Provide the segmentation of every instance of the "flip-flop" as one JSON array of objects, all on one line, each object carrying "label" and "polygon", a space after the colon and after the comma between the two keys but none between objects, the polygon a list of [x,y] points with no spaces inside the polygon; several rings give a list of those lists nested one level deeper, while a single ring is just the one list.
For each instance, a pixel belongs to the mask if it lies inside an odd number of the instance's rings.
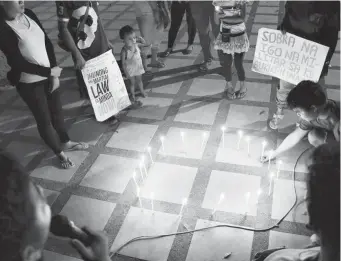
[{"label": "flip-flop", "polygon": [[69,169],[75,166],[75,164],[68,158],[64,159],[60,159],[60,164],[63,169]]},{"label": "flip-flop", "polygon": [[154,73],[153,72],[149,70],[145,70],[145,71],[144,75],[146,76],[150,76]]},{"label": "flip-flop", "polygon": [[167,57],[172,53],[172,50],[170,49],[168,49],[160,55],[160,57],[164,57],[162,58]]},{"label": "flip-flop", "polygon": [[231,100],[235,100],[236,99],[235,92],[228,92],[228,90],[225,90],[225,95],[226,99]]},{"label": "flip-flop", "polygon": [[153,64],[149,64],[148,67],[157,68],[164,68],[165,66],[166,65],[162,62],[158,61],[157,63]]},{"label": "flip-flop", "polygon": [[185,55],[187,55],[191,54],[193,50],[193,46],[189,46],[191,47],[186,47],[188,48],[184,49],[182,53]]},{"label": "flip-flop", "polygon": [[128,107],[130,109],[137,109],[141,107],[142,107],[143,103],[140,101],[136,101],[132,103],[133,104]]},{"label": "flip-flop", "polygon": [[244,88],[246,89],[242,92],[239,90],[235,92],[235,95],[236,99],[242,99],[246,96],[247,92],[247,88]]},{"label": "flip-flop", "polygon": [[72,151],[85,150],[89,148],[89,145],[86,143],[81,142],[77,142],[76,144],[65,150],[68,151]]}]

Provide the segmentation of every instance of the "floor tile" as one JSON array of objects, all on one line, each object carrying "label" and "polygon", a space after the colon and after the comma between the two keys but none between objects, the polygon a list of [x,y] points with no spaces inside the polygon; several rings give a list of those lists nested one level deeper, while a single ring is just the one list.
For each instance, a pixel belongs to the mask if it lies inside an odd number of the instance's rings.
[{"label": "floor tile", "polygon": [[65,255],[60,254],[50,251],[44,250],[43,256],[44,254],[44,260],[55,261],[80,261],[81,259],[76,258],[67,256]]},{"label": "floor tile", "polygon": [[[295,166],[296,162],[303,151],[311,147],[311,146],[306,139],[297,144],[294,148],[293,148],[277,157],[278,161],[282,161],[282,163],[280,167],[281,170],[293,171]],[[299,172],[307,172],[307,166],[306,164],[309,157],[311,151],[306,151],[301,157],[298,163],[297,162],[296,171]],[[279,146],[282,141],[282,139],[278,139],[277,147],[278,146]]]},{"label": "floor tile", "polygon": [[[210,134],[206,131],[197,130],[189,129],[184,129],[171,127],[168,132],[164,139],[164,151],[161,145],[158,153],[163,155],[167,155],[181,157],[191,158],[195,159],[199,159],[202,157],[203,151],[208,140],[203,138],[204,133],[206,133],[206,138]],[[184,142],[182,142],[181,133],[182,131],[184,134]],[[198,144],[202,145],[199,149]]]},{"label": "floor tile", "polygon": [[47,148],[41,144],[34,144],[26,142],[12,141],[7,147],[6,149],[8,152],[13,154],[20,162],[25,168],[29,162],[36,156],[44,150],[48,149]]},{"label": "floor tile", "polygon": [[275,25],[279,24],[278,23],[278,16],[276,15],[264,15],[256,14],[255,17],[254,22],[257,23],[271,23]]},{"label": "floor tile", "polygon": [[[260,187],[260,177],[250,175],[240,174],[229,172],[219,171],[213,170],[210,179],[202,206],[204,208],[211,209],[215,209],[231,213],[246,214],[255,216],[257,212],[257,208],[258,200],[257,191]],[[224,198],[220,204],[218,204],[220,197],[221,193],[224,193]],[[250,199],[248,203],[245,197],[247,193],[250,193]]]},{"label": "floor tile", "polygon": [[209,103],[207,102],[189,102],[185,101],[185,104],[182,105],[174,120],[177,121],[190,123],[203,124],[211,125],[214,123],[216,116],[220,103],[220,102]]},{"label": "floor tile", "polygon": [[183,82],[182,81],[178,82],[170,83],[165,85],[161,85],[160,87],[160,84],[152,81],[147,87],[147,91],[148,89],[150,93],[157,93],[170,94],[174,94],[178,93]]},{"label": "floor tile", "polygon": [[[161,212],[153,212],[148,210],[131,207],[123,224],[111,248],[112,252],[129,240],[139,236],[151,236],[176,232],[178,228],[179,222],[178,216]],[[130,244],[119,253],[124,255],[141,259],[152,261],[166,261],[171,247],[174,240],[174,236],[167,237],[156,240],[140,241],[135,244]]]},{"label": "floor tile", "polygon": [[335,66],[341,67],[340,66],[340,54],[338,53],[334,53],[334,54],[330,63],[330,65]]},{"label": "floor tile", "polygon": [[245,85],[247,88],[247,93],[245,97],[243,100],[253,101],[260,102],[270,102],[271,86],[271,84],[262,83],[252,82],[247,82],[246,80]]},{"label": "floor tile", "polygon": [[54,181],[65,182],[69,182],[70,180],[81,164],[84,161],[88,154],[88,152],[82,151],[77,151],[73,152],[66,152],[66,155],[75,163],[75,167],[65,170],[60,168],[60,164],[58,160],[55,156],[51,156],[52,153],[44,159],[41,163],[31,174],[32,177],[41,178]]},{"label": "floor tile", "polygon": [[106,146],[115,148],[145,152],[158,127],[157,125],[142,124],[134,123],[122,122],[119,126],[117,130],[108,142]]},{"label": "floor tile", "polygon": [[132,177],[135,169],[138,165],[137,160],[130,159],[128,158],[101,154],[96,160],[80,184],[80,185],[88,187],[100,189],[120,193],[122,193],[125,189],[128,183]]},{"label": "floor tile", "polygon": [[119,19],[116,20],[109,25],[105,27],[107,28],[105,29],[114,29],[118,30],[122,28],[123,26],[128,25],[132,26],[132,25],[136,23],[136,20],[126,21],[128,20],[117,20]]},{"label": "floor tile", "polygon": [[328,74],[325,78],[325,83],[328,85],[335,85],[339,86],[340,84],[340,70],[330,70],[329,69]]},{"label": "floor tile", "polygon": [[226,82],[223,78],[220,80],[214,80],[199,78],[195,78],[197,79],[194,79],[192,84],[187,94],[193,96],[202,96],[200,97],[206,96],[221,95],[224,91],[225,90]]},{"label": "floor tile", "polygon": [[55,201],[60,194],[60,192],[46,189],[44,189],[44,196],[45,196],[47,201],[50,206],[52,206]]},{"label": "floor tile", "polygon": [[270,231],[269,244],[269,249],[285,246],[288,248],[293,248],[295,249],[304,248],[311,243],[310,238],[307,236],[297,235],[289,233],[285,233],[274,231]]},{"label": "floor tile", "polygon": [[[251,61],[253,61],[254,57],[255,49],[255,47],[251,46],[250,47],[248,51],[245,55],[244,60]],[[253,41],[254,35],[252,35],[249,37],[250,45],[255,45],[256,43],[256,38],[255,41]]]},{"label": "floor tile", "polygon": [[[253,232],[247,231],[231,228],[216,228],[208,230],[201,232],[194,233],[188,253],[186,261],[197,261],[199,256],[201,260],[223,260],[227,252],[232,252],[232,255],[227,259],[232,261],[243,260],[249,260],[251,253],[253,237]],[[208,222],[208,221],[199,219],[196,225],[196,229],[199,229],[212,226],[219,225],[223,225],[223,223],[213,222]],[[228,241],[228,247],[225,245]]]},{"label": "floor tile", "polygon": [[[184,71],[194,70],[192,69],[194,68],[189,69],[188,67],[194,64],[194,60],[190,59],[181,59],[171,58],[167,58],[166,62],[165,60],[165,65],[167,65],[163,68],[159,70],[162,71],[166,71],[174,69],[181,69]],[[160,50],[162,50],[161,48]]]},{"label": "floor tile", "polygon": [[[273,192],[272,212],[271,217],[278,220],[282,218],[287,212],[291,208],[295,201],[295,194],[292,180],[287,180],[275,179],[274,183]],[[300,223],[307,224],[309,220],[308,216],[306,213],[306,206],[305,202],[301,203],[289,213],[289,215],[283,220]],[[302,182],[295,181],[298,200],[297,202],[301,202],[304,198],[306,194],[306,183]]]},{"label": "floor tile", "polygon": [[338,102],[340,102],[340,90],[332,89],[327,89],[327,92],[328,98],[332,99]]},{"label": "floor tile", "polygon": [[61,96],[61,100],[63,107],[63,111],[66,113],[71,110],[76,110],[80,108],[84,102],[85,101],[80,99],[80,95],[78,90],[67,90],[69,91],[64,91]]},{"label": "floor tile", "polygon": [[268,114],[269,109],[266,107],[247,106],[231,104],[230,107],[226,123],[226,126],[236,128],[242,129],[261,130],[267,130],[267,126]]},{"label": "floor tile", "polygon": [[162,201],[175,203],[178,204],[182,204],[182,200],[188,197],[190,193],[192,186],[194,180],[196,175],[197,169],[189,167],[170,164],[160,163],[155,163],[148,172],[148,176],[143,187],[141,191],[141,196],[145,198],[150,198],[150,193],[153,192],[154,194],[154,199]]},{"label": "floor tile", "polygon": [[61,214],[66,216],[75,223],[78,227],[82,227],[87,226],[95,230],[103,230],[113,211],[116,205],[117,204],[108,202],[72,195],[61,211]]},{"label": "floor tile", "polygon": [[32,118],[30,112],[19,110],[21,111],[15,110],[5,110],[4,112],[0,114],[0,133],[11,133],[25,120]]},{"label": "floor tile", "polygon": [[[95,145],[103,134],[109,128],[108,123],[102,123],[98,122],[93,118],[78,118],[72,125],[68,133],[69,133],[70,138],[75,141],[79,141],[87,143],[93,145]],[[88,131],[83,131],[86,129]]]},{"label": "floor tile", "polygon": [[17,94],[15,90],[7,90],[5,91],[1,91],[0,94],[1,92],[0,99],[0,104],[5,104],[9,102],[10,100],[16,96],[17,96]]},{"label": "floor tile", "polygon": [[[216,162],[222,162],[231,164],[242,165],[257,167],[261,167],[262,165],[259,160],[261,156],[262,150],[262,143],[265,139],[262,137],[255,136],[244,134],[244,137],[240,138],[239,151],[238,148],[239,136],[236,132],[232,132],[226,131],[224,136],[224,140],[222,137],[216,156]],[[250,141],[247,143],[246,137],[250,137]],[[248,144],[249,143],[249,154],[248,151]]]},{"label": "floor tile", "polygon": [[143,105],[141,108],[134,110],[130,110],[127,116],[140,118],[144,118],[157,120],[161,120],[164,118],[167,111],[172,102],[172,99],[162,98],[146,97],[148,98],[142,99]]}]

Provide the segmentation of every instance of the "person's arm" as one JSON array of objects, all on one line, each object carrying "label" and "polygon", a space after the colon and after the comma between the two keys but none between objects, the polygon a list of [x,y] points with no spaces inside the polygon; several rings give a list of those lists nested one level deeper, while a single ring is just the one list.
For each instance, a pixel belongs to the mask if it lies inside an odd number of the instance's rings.
[{"label": "person's arm", "polygon": [[285,6],[285,12],[282,20],[278,27],[278,31],[279,30],[283,33],[285,33],[288,29],[290,25],[289,16],[291,2],[290,1],[286,1]]},{"label": "person's arm", "polygon": [[274,158],[283,153],[294,147],[296,145],[308,134],[309,130],[304,130],[298,127],[298,128],[287,136],[279,146],[274,152],[273,154],[273,158]]},{"label": "person's arm", "polygon": [[126,50],[123,48],[122,48],[120,56],[122,65],[122,68],[124,72],[126,77],[128,77],[127,69],[126,58]]},{"label": "person's arm", "polygon": [[336,141],[340,141],[340,121],[338,121],[334,127],[333,132],[334,136],[336,140]]},{"label": "person's arm", "polygon": [[68,16],[67,11],[62,1],[56,1],[57,12],[58,18],[58,29],[60,34],[60,38],[61,38],[64,44],[70,51],[74,59],[76,69],[82,69],[85,65],[86,62],[77,47],[69,31],[68,26],[69,19]]}]

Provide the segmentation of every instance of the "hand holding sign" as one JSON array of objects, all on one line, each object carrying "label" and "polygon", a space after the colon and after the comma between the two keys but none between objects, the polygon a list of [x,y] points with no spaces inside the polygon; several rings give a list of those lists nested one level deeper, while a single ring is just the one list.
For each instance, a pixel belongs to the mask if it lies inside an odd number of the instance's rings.
[{"label": "hand holding sign", "polygon": [[267,75],[270,75],[296,85],[303,80],[310,80],[316,82],[319,80],[329,48],[320,44],[313,42],[289,33],[282,34],[282,31],[264,28],[260,28],[258,34],[257,43],[252,67],[252,71]]}]

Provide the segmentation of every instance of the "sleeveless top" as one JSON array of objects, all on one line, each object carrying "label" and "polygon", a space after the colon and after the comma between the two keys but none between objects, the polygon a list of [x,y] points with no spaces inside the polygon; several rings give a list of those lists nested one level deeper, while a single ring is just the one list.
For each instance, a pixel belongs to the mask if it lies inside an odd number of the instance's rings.
[{"label": "sleeveless top", "polygon": [[125,50],[126,56],[126,67],[128,75],[126,76],[131,77],[142,75],[145,72],[142,61],[140,50],[137,44],[135,44],[135,50],[133,51],[125,47],[122,48]]}]

